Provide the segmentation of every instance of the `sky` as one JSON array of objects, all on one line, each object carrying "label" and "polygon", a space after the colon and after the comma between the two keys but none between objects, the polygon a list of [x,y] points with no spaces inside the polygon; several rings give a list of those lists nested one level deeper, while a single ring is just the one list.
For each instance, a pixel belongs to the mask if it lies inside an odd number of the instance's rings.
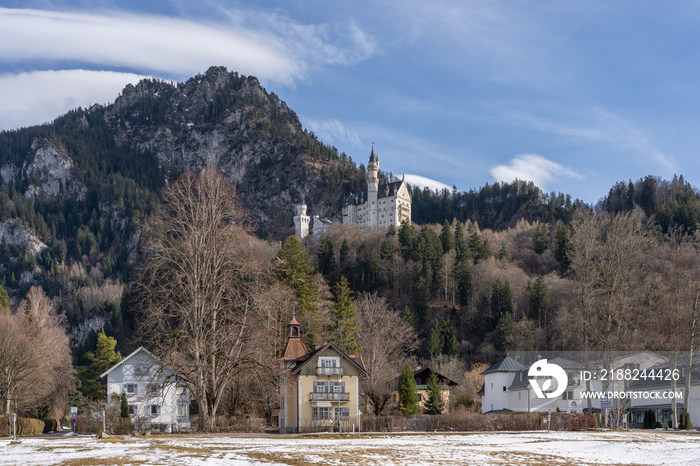
[{"label": "sky", "polygon": [[547,192],[564,192],[593,205],[618,181],[638,180],[648,174],[667,179],[681,173],[692,185],[700,184],[700,114],[700,1],[663,2],[638,0],[565,2],[550,0],[319,1],[129,0],[0,0],[0,131],[47,122],[75,107],[113,102],[125,85],[149,76],[181,82],[215,65],[258,78],[268,92],[274,92],[297,113],[304,127],[358,162],[366,164],[373,144],[383,170],[436,181],[466,191],[499,181],[530,180]]}]

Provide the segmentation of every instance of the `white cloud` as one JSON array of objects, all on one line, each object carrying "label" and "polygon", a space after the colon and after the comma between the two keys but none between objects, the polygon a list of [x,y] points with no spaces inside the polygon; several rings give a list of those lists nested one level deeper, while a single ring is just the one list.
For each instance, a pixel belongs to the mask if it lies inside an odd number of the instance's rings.
[{"label": "white cloud", "polygon": [[[209,23],[177,18],[116,12],[109,12],[100,14],[0,8],[0,59],[7,61],[48,60],[54,62],[68,60],[102,66],[146,70],[150,73],[176,75],[187,77],[203,71],[213,65],[224,65],[243,74],[254,74],[263,81],[292,85],[297,81],[306,77],[310,69],[327,64],[347,64],[365,58],[374,52],[367,44],[371,41],[352,24],[344,26],[350,39],[340,38],[342,27],[329,28],[325,25],[303,25],[291,19],[274,13],[269,14],[250,10],[230,10],[220,23]],[[339,45],[328,40],[331,28],[334,32],[333,37]]]},{"label": "white cloud", "polygon": [[449,186],[441,182],[425,177],[418,175],[408,174],[403,175],[406,182],[414,186],[417,186],[422,188],[427,187],[431,190],[436,190],[441,191],[445,189],[452,191],[452,187]]},{"label": "white cloud", "polygon": [[96,103],[104,104],[113,101],[127,83],[136,83],[147,76],[141,75],[103,71],[71,70],[61,70],[57,71],[41,71],[11,75],[0,75],[0,129],[10,129],[47,122],[79,106],[86,107]]},{"label": "white cloud", "polygon": [[354,145],[361,146],[362,144],[358,134],[349,130],[338,119],[331,119],[326,121],[306,120],[306,125],[310,131],[314,133],[318,139],[327,144],[338,145],[342,143],[349,143]]},{"label": "white cloud", "polygon": [[[217,23],[117,11],[92,13],[0,8],[0,62],[27,64],[41,63],[43,70],[13,75],[0,75],[0,101],[3,105],[0,128],[7,129],[45,122],[76,106],[113,100],[127,82],[135,82],[136,74],[76,70],[60,71],[64,62],[79,63],[87,68],[133,70],[168,79],[185,79],[216,65],[223,65],[242,74],[257,76],[262,82],[294,87],[295,83],[308,77],[310,72],[326,65],[348,65],[364,59],[375,53],[374,40],[351,22],[341,25],[305,25],[277,13],[229,9],[222,12]],[[44,71],[47,67],[58,71]]]},{"label": "white cloud", "polygon": [[496,181],[501,182],[511,182],[516,179],[520,180],[531,181],[543,190],[546,190],[546,184],[560,178],[583,178],[579,174],[565,167],[542,156],[535,154],[522,154],[512,159],[509,165],[498,165],[489,171]]}]

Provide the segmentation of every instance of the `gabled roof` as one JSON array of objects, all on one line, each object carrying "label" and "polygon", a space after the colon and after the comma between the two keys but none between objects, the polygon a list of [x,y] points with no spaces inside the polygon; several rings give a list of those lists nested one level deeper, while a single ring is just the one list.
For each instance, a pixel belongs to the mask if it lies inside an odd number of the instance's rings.
[{"label": "gabled roof", "polygon": [[423,368],[420,368],[413,371],[414,378],[425,378],[426,380],[430,377],[430,373],[435,373],[441,382],[441,384],[445,384],[449,386],[455,386],[460,385],[456,382],[455,382],[436,371],[433,370],[427,367]]},{"label": "gabled roof", "polygon": [[293,368],[292,373],[294,375],[298,374],[314,357],[328,348],[334,348],[340,355],[348,360],[360,370],[360,374],[366,375],[367,371],[361,357],[356,355],[349,355],[342,350],[335,344],[331,342],[329,342],[316,349],[300,357],[295,359],[297,361],[297,365]]},{"label": "gabled roof", "polygon": [[124,358],[118,363],[113,366],[101,375],[100,376],[101,380],[108,375],[114,370],[121,365],[122,365],[138,353],[143,351],[158,362],[162,364],[162,361],[156,356],[152,354],[152,353],[142,346],[141,346],[130,354]]},{"label": "gabled roof", "polygon": [[524,365],[512,358],[507,356],[502,359],[494,364],[481,373],[486,374],[497,372],[515,372],[524,370],[528,369]]}]

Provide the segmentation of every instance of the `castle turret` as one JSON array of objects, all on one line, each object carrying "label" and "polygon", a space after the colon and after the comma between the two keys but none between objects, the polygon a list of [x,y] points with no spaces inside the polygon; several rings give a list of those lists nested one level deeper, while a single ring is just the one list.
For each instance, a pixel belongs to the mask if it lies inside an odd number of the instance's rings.
[{"label": "castle turret", "polygon": [[296,207],[296,214],[293,219],[295,228],[295,235],[302,239],[309,235],[310,216],[307,215],[307,206],[304,204],[298,204]]},{"label": "castle turret", "polygon": [[373,226],[377,225],[377,207],[378,189],[379,181],[378,177],[379,167],[379,161],[377,156],[376,156],[372,146],[372,149],[367,169],[368,179],[368,196],[367,203],[369,218],[369,225]]}]

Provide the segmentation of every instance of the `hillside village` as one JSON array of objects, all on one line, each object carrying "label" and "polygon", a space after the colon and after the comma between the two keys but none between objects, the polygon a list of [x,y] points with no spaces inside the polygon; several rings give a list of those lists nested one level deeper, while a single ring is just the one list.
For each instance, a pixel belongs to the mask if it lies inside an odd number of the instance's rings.
[{"label": "hillside village", "polygon": [[[695,189],[681,175],[669,181],[651,176],[615,185],[595,207],[561,194],[545,194],[528,182],[498,183],[467,192],[420,190],[379,169],[379,152],[371,147],[365,168],[304,130],[292,110],[253,79],[213,67],[205,74],[176,85],[150,79],[126,88],[113,105],[74,111],[47,125],[0,133],[0,275],[0,397],[4,414],[17,413],[27,433],[73,423],[82,432],[150,430],[276,430],[283,432],[388,428],[396,423],[420,430],[439,417],[443,425],[491,425],[494,413],[511,413],[508,424],[540,429],[549,410],[570,415],[555,422],[611,423],[600,412],[615,410],[618,424],[683,428],[699,425],[697,367],[698,283],[700,207]],[[647,351],[670,356],[649,361],[658,370],[679,371],[679,378],[624,384],[623,391],[682,390],[688,403],[584,404],[579,366],[567,359],[571,388],[547,403],[535,401],[527,373],[532,360],[512,358],[519,353],[546,351]],[[213,139],[225,141],[217,153],[207,149]],[[624,369],[646,369],[620,357]]]}]

